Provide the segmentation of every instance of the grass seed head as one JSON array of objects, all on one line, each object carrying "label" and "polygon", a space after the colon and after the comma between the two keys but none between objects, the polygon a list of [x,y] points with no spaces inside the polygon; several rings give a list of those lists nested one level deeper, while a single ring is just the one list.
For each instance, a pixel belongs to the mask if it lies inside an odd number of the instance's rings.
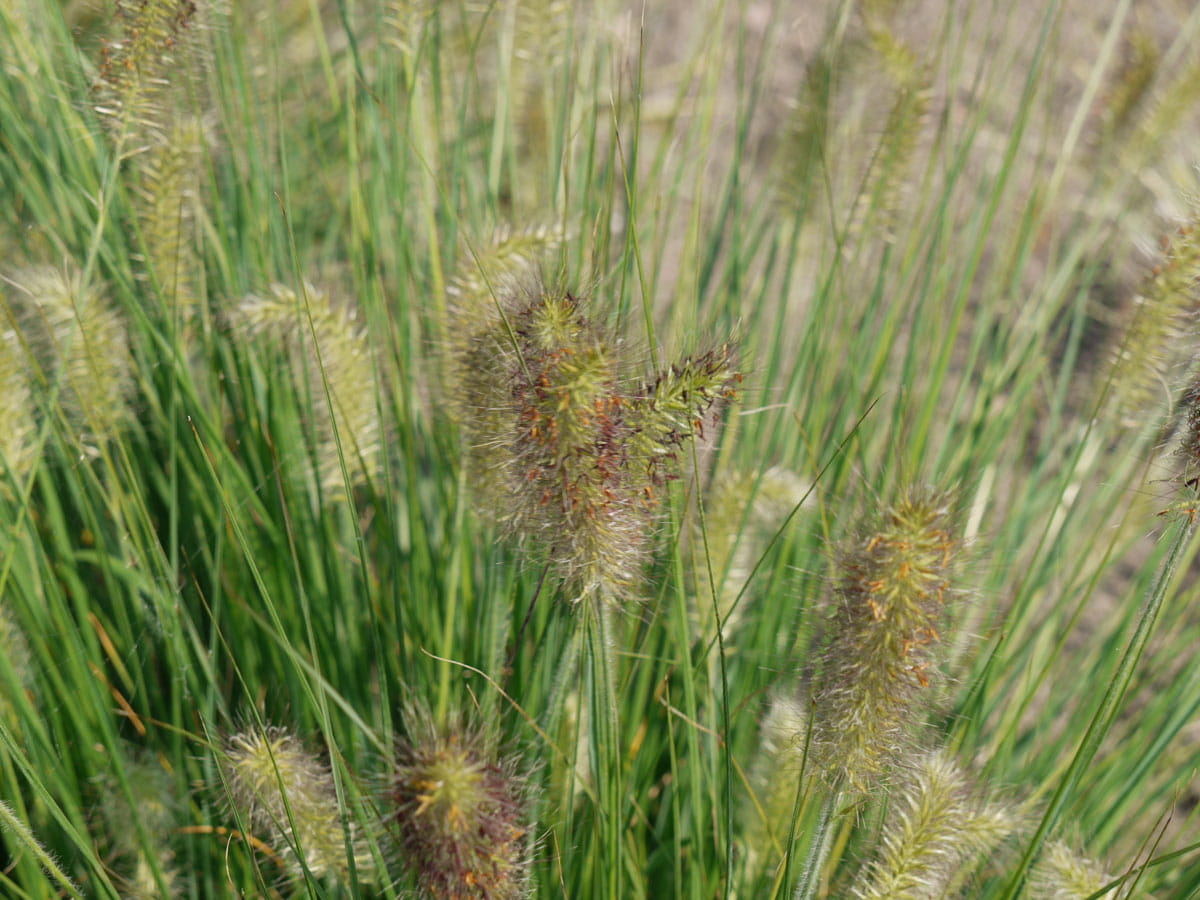
[{"label": "grass seed head", "polygon": [[138,144],[155,142],[159,137],[164,122],[170,118],[171,106],[165,98],[180,70],[193,62],[197,53],[197,30],[204,10],[192,0],[119,0],[115,8],[113,36],[102,49],[98,66],[98,76],[92,87],[94,107],[110,124],[116,137],[133,137]]},{"label": "grass seed head", "polygon": [[456,724],[437,728],[427,715],[418,712],[410,716],[412,734],[398,745],[390,798],[400,846],[408,866],[416,874],[422,894],[440,900],[513,900],[527,896],[531,845],[526,817],[526,782],[518,773],[515,760],[501,757],[481,730]]},{"label": "grass seed head", "polygon": [[787,694],[778,694],[772,699],[762,722],[758,747],[749,775],[749,793],[742,812],[745,823],[743,834],[746,864],[748,871],[761,871],[763,866],[774,863],[784,858],[805,759],[809,734],[809,717],[805,702],[799,697]]},{"label": "grass seed head", "polygon": [[1177,452],[1182,464],[1181,482],[1185,484],[1194,483],[1200,476],[1200,379],[1194,380],[1184,392],[1181,401],[1182,412],[1185,419]]},{"label": "grass seed head", "polygon": [[814,685],[814,750],[826,773],[863,791],[883,778],[896,760],[911,748],[911,723],[917,713],[914,707],[938,675],[938,653],[946,597],[951,593],[951,568],[959,545],[951,532],[950,507],[943,496],[913,491],[885,511],[860,536],[848,542],[837,556],[832,619]]},{"label": "grass seed head", "polygon": [[150,279],[167,309],[178,310],[185,323],[197,312],[203,289],[203,266],[198,248],[202,245],[197,223],[202,217],[200,177],[203,149],[213,143],[213,137],[198,116],[175,114],[165,123],[162,138],[149,145],[138,157],[131,178],[133,182],[132,204],[141,243],[140,261],[144,267],[141,277]]},{"label": "grass seed head", "polygon": [[972,780],[945,751],[937,751],[922,755],[911,769],[906,771],[897,791],[892,794],[877,856],[851,894],[857,900],[934,900],[955,895],[954,888],[968,876],[977,861],[1016,831],[1021,821],[1008,805],[984,797]]},{"label": "grass seed head", "polygon": [[3,303],[10,323],[15,327],[19,345],[25,352],[33,380],[41,385],[47,397],[55,398],[68,423],[77,430],[80,443],[89,452],[118,435],[131,417],[131,403],[134,391],[133,367],[123,317],[108,305],[98,286],[84,281],[81,273],[74,269],[60,270],[48,267],[37,267],[18,271],[6,278],[12,287]]},{"label": "grass seed head", "polygon": [[114,774],[105,775],[100,782],[94,829],[98,844],[107,847],[106,864],[112,868],[119,880],[123,896],[132,900],[182,896],[186,890],[186,878],[175,864],[176,854],[169,840],[181,823],[183,808],[173,775],[160,760],[150,756],[127,754],[121,761],[129,794],[124,793]]},{"label": "grass seed head", "polygon": [[717,594],[717,608],[726,642],[740,628],[753,604],[750,596],[743,597],[750,576],[766,548],[792,514],[811,494],[812,484],[785,467],[775,466],[764,471],[732,472],[719,475],[704,506],[703,535],[699,515],[693,518],[690,539],[696,590],[692,606],[693,636],[706,645],[715,639],[717,625],[708,570],[709,564]]},{"label": "grass seed head", "polygon": [[33,403],[28,376],[28,361],[16,331],[12,329],[2,329],[0,333],[0,420],[7,423],[0,436],[0,483],[5,484],[0,493],[9,494],[8,479],[19,480],[32,471],[37,459],[35,451],[36,428]]},{"label": "grass seed head", "polygon": [[337,304],[329,294],[307,283],[301,292],[276,283],[265,294],[247,296],[231,315],[234,335],[243,339],[249,352],[254,352],[265,337],[286,359],[291,379],[301,399],[312,403],[313,416],[308,425],[315,447],[316,475],[325,490],[337,496],[343,485],[339,443],[351,485],[364,483],[381,468],[382,442],[378,408],[375,370],[367,335],[354,307]]},{"label": "grass seed head", "polygon": [[539,543],[564,576],[577,600],[592,596],[620,600],[635,594],[653,536],[652,530],[663,487],[673,476],[684,442],[703,434],[706,421],[720,404],[733,398],[739,378],[729,345],[686,358],[634,389],[623,375],[618,343],[588,317],[584,298],[528,277],[508,279],[493,287],[494,314],[461,315],[462,339],[451,382],[460,393],[458,407],[467,444],[467,466],[484,510],[513,534]]},{"label": "grass seed head", "polygon": [[[10,668],[17,682],[13,687],[19,686],[20,691],[28,693],[34,688],[33,667],[33,658],[27,637],[11,608],[5,600],[0,600],[0,655],[4,660],[4,665]],[[0,716],[8,717],[16,715],[17,707],[9,697],[9,691],[1,691],[0,696]]]},{"label": "grass seed head", "polygon": [[613,345],[582,314],[579,300],[567,292],[547,292],[516,316],[513,324],[522,356],[512,373],[512,411],[515,428],[509,435],[508,460],[514,503],[507,518],[512,531],[533,536],[545,545],[580,597],[596,592],[609,597],[627,595],[635,584],[649,537],[649,520],[630,490],[627,448],[629,433]]},{"label": "grass seed head", "polygon": [[288,730],[271,726],[261,729],[248,729],[226,738],[220,762],[228,798],[247,825],[281,857],[293,877],[301,878],[306,870],[316,877],[331,875],[346,883],[351,872],[346,845],[350,845],[355,870],[361,880],[371,873],[372,863],[354,823],[349,823],[350,834],[345,833],[331,769]]},{"label": "grass seed head", "polygon": [[1170,382],[1180,366],[1190,366],[1192,362],[1191,343],[1185,338],[1191,331],[1200,296],[1196,291],[1200,280],[1200,232],[1194,224],[1181,227],[1172,238],[1163,240],[1163,259],[1146,277],[1139,292],[1128,305],[1125,317],[1125,327],[1116,334],[1114,347],[1110,352],[1115,370],[1112,380],[1112,406],[1125,424],[1137,427],[1152,421],[1154,412],[1162,407],[1162,385]]},{"label": "grass seed head", "polygon": [[[1028,886],[1028,896],[1033,900],[1088,900],[1113,879],[1098,864],[1078,854],[1068,845],[1060,840],[1046,843],[1039,858],[1030,871]],[[1117,888],[1100,894],[1100,898],[1112,898],[1117,896]]]}]

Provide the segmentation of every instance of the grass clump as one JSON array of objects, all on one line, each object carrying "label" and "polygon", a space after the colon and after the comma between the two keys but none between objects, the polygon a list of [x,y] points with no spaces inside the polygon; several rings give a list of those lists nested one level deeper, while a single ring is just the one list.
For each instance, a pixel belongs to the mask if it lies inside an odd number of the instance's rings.
[{"label": "grass clump", "polygon": [[0,292],[0,895],[18,897],[411,897],[750,898],[1134,896],[1191,900],[1200,879],[1195,807],[1200,695],[1193,579],[1197,509],[1195,116],[1200,19],[1181,6],[1106,5],[853,0],[801,4],[568,2],[280,4],[13,1],[0,10]]}]

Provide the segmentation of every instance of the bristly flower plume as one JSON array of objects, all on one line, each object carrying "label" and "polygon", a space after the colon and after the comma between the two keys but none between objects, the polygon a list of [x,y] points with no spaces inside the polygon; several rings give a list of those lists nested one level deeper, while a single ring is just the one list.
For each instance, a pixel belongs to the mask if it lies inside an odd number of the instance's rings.
[{"label": "bristly flower plume", "polygon": [[205,81],[201,72],[212,56],[202,37],[209,23],[211,3],[188,0],[115,0],[111,37],[103,46],[92,91],[95,110],[101,115],[118,153],[129,159],[123,173],[130,188],[132,226],[138,241],[139,278],[149,281],[170,313],[186,324],[198,308],[203,292],[203,266],[199,250],[203,231],[197,224],[202,217],[200,182],[203,149],[211,144],[212,135],[204,125]]},{"label": "bristly flower plume", "polygon": [[0,494],[6,495],[10,492],[7,483],[10,478],[16,480],[23,479],[35,465],[37,458],[35,442],[36,428],[33,403],[28,376],[29,367],[26,352],[21,346],[19,333],[15,329],[3,328],[0,332],[0,417],[8,424],[0,436],[0,485]]},{"label": "bristly flower plume", "polygon": [[96,111],[106,118],[120,138],[134,138],[137,145],[156,142],[166,115],[164,95],[171,90],[171,78],[193,61],[195,34],[202,9],[192,0],[121,0],[116,4],[115,35],[104,45],[93,90]]},{"label": "bristly flower plume", "polygon": [[1116,335],[1116,346],[1111,350],[1115,371],[1112,381],[1112,405],[1122,420],[1131,425],[1141,425],[1148,420],[1147,411],[1161,408],[1162,384],[1171,382],[1181,366],[1190,366],[1193,361],[1189,343],[1180,338],[1193,327],[1192,320],[1198,308],[1197,286],[1200,282],[1200,233],[1193,224],[1179,228],[1173,238],[1164,238],[1162,242],[1163,260],[1151,272],[1128,307],[1126,327]]},{"label": "bristly flower plume", "polygon": [[1098,895],[1101,889],[1113,880],[1100,865],[1078,854],[1066,843],[1059,841],[1051,841],[1044,847],[1038,860],[1029,872],[1028,895],[1033,900],[1087,900],[1098,896],[1104,900],[1119,896],[1117,887]]},{"label": "bristly flower plume", "polygon": [[503,506],[506,494],[500,479],[492,477],[496,467],[496,443],[504,432],[511,389],[505,367],[513,349],[509,323],[501,298],[510,297],[520,283],[532,282],[542,260],[558,246],[559,236],[552,229],[542,226],[518,230],[502,227],[476,253],[467,253],[447,289],[448,296],[443,381],[447,385],[446,398],[457,419],[467,424],[471,437],[466,448],[466,467],[479,493],[486,496],[480,506]]},{"label": "bristly flower plume", "polygon": [[940,639],[946,595],[951,591],[950,575],[958,543],[952,535],[949,503],[939,495],[909,492],[841,550],[837,557],[833,615],[813,686],[814,732],[813,749],[822,770],[857,790],[867,790],[886,776],[896,759],[911,747],[913,719],[921,716],[917,701],[939,674],[936,647]]},{"label": "bristly flower plume", "polygon": [[409,736],[399,743],[389,797],[400,846],[407,865],[415,873],[422,895],[442,900],[515,900],[528,896],[531,842],[527,817],[527,785],[514,759],[501,757],[494,743],[481,729],[454,722],[442,727],[434,724],[426,713],[414,710],[409,716]]},{"label": "bristly flower plume", "polygon": [[923,755],[906,775],[892,798],[883,828],[877,857],[850,894],[856,900],[934,900],[955,895],[979,859],[1013,834],[1020,824],[1019,818],[1008,806],[983,796],[970,778],[946,752],[938,751]]},{"label": "bristly flower plume", "polygon": [[730,638],[746,619],[746,611],[752,607],[752,599],[741,596],[758,559],[771,540],[811,493],[812,484],[787,468],[775,466],[763,471],[727,472],[717,478],[704,505],[703,534],[699,517],[695,517],[690,535],[696,593],[692,606],[693,636],[706,645],[715,639],[718,618],[715,614],[712,587],[716,588],[716,611],[726,639]]},{"label": "bristly flower plume", "polygon": [[[0,600],[0,657],[4,658],[0,666],[0,684],[4,684],[4,690],[0,690],[0,717],[10,719],[19,713],[14,697],[32,692],[34,685],[33,659],[27,636],[6,598]],[[13,677],[8,679],[6,670],[10,670]]]},{"label": "bristly flower plume", "polygon": [[705,430],[705,422],[720,404],[734,398],[739,377],[729,345],[687,357],[641,384],[623,374],[617,342],[587,316],[585,299],[530,277],[513,277],[496,284],[486,302],[494,309],[463,311],[455,324],[465,336],[455,362],[461,414],[468,445],[468,468],[485,508],[513,534],[537,540],[571,586],[576,599],[593,596],[616,600],[634,595],[651,539],[652,525],[663,487],[673,477],[682,447]]},{"label": "bristly flower plume", "polygon": [[96,805],[96,819],[92,830],[97,844],[107,848],[106,863],[119,878],[123,897],[133,900],[161,900],[183,896],[186,891],[185,878],[176,864],[176,853],[169,840],[179,826],[183,806],[177,793],[174,776],[158,759],[133,753],[122,754],[115,761],[125,769],[123,779],[129,793],[125,794],[115,773],[109,773],[99,780],[100,801]]},{"label": "bristly flower plume", "polygon": [[1,300],[9,323],[15,327],[17,340],[27,355],[27,370],[48,399],[55,403],[69,425],[75,428],[82,447],[90,453],[119,432],[130,417],[130,403],[134,390],[133,361],[128,349],[125,324],[120,314],[109,306],[97,285],[84,281],[82,274],[74,269],[62,271],[47,266],[21,270],[6,278],[12,289]]},{"label": "bristly flower plume", "polygon": [[372,873],[372,860],[353,822],[344,827],[331,769],[290,732],[277,726],[241,731],[227,738],[220,761],[227,796],[246,824],[282,858],[291,876],[300,879],[306,871],[317,878],[332,875],[342,882],[349,882],[352,855],[354,870],[359,880],[368,880]]},{"label": "bristly flower plume", "polygon": [[806,703],[798,697],[779,693],[771,700],[760,729],[756,753],[749,774],[747,802],[743,808],[743,853],[747,870],[760,873],[769,863],[772,867],[786,856],[788,837],[792,830],[792,819],[808,749],[809,719]]},{"label": "bristly flower plume", "polygon": [[1183,418],[1182,431],[1176,453],[1181,462],[1180,483],[1195,488],[1200,477],[1200,379],[1196,379],[1184,390],[1180,400],[1180,411]]},{"label": "bristly flower plume", "polygon": [[163,300],[164,307],[177,312],[185,323],[197,309],[203,286],[203,267],[200,257],[201,231],[196,224],[202,216],[200,197],[201,148],[210,141],[206,130],[199,118],[175,113],[164,127],[169,129],[161,139],[146,147],[129,176],[133,185],[132,200],[145,268],[139,277],[150,278]]}]

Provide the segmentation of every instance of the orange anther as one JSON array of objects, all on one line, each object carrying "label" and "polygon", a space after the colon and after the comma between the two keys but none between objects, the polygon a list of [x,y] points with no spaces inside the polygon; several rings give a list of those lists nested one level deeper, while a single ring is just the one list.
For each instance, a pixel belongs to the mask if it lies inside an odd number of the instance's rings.
[{"label": "orange anther", "polygon": [[929,685],[929,680],[925,672],[928,667],[928,662],[916,664],[909,668],[915,675],[923,688],[927,688]]}]

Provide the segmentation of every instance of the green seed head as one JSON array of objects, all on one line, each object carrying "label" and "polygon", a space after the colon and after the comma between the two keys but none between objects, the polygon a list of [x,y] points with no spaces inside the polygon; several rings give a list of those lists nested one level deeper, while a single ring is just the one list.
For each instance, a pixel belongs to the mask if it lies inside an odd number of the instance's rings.
[{"label": "green seed head", "polygon": [[272,847],[283,860],[292,877],[301,878],[305,870],[317,877],[331,875],[342,881],[349,880],[350,864],[346,846],[351,848],[355,870],[361,880],[371,873],[372,863],[352,822],[344,830],[331,770],[296,737],[283,728],[269,727],[261,730],[246,730],[227,738],[220,761],[224,783],[231,804],[255,835]]},{"label": "green seed head", "polygon": [[48,400],[53,400],[68,423],[75,428],[84,450],[94,453],[98,446],[122,430],[130,418],[132,396],[134,391],[133,362],[128,349],[124,320],[106,301],[99,287],[84,280],[80,271],[38,267],[18,271],[5,279],[12,286],[3,302],[10,323],[15,327],[17,344],[25,353],[30,378]]},{"label": "green seed head", "polygon": [[921,755],[901,779],[897,790],[892,794],[877,856],[851,892],[854,900],[934,900],[958,894],[954,889],[966,879],[979,859],[1015,832],[1021,823],[1018,816],[1006,805],[984,797],[970,778],[947,753],[940,751]]},{"label": "green seed head", "polygon": [[113,20],[113,34],[103,47],[98,65],[98,76],[92,87],[94,108],[110,125],[115,137],[132,140],[136,144],[154,143],[171,106],[165,99],[180,71],[194,64],[198,51],[197,33],[205,4],[198,5],[190,0],[119,0]]},{"label": "green seed head", "polygon": [[264,295],[248,295],[230,315],[234,338],[244,341],[248,353],[258,353],[264,339],[283,359],[299,398],[312,404],[313,414],[306,425],[315,446],[316,476],[324,490],[336,496],[344,485],[342,461],[351,485],[363,484],[380,469],[382,450],[381,428],[378,413],[375,368],[366,332],[355,307],[336,302],[329,294],[307,283],[301,292],[276,283]]},{"label": "green seed head", "polygon": [[1190,366],[1193,360],[1184,336],[1192,329],[1195,286],[1200,274],[1200,233],[1193,224],[1180,228],[1172,238],[1164,238],[1162,260],[1145,278],[1140,290],[1127,305],[1124,315],[1124,327],[1117,335],[1111,354],[1115,371],[1112,380],[1111,406],[1124,423],[1132,427],[1139,427],[1152,420],[1154,412],[1164,405],[1162,385],[1176,376],[1180,368]]},{"label": "green seed head", "polygon": [[18,480],[24,478],[33,468],[36,462],[36,425],[28,375],[28,360],[15,330],[7,329],[0,332],[0,418],[9,425],[0,434],[0,485],[0,494],[9,495],[11,491],[7,483],[8,479]]},{"label": "green seed head", "polygon": [[158,758],[132,753],[119,759],[124,771],[124,789],[113,773],[98,779],[98,799],[93,830],[98,845],[106,848],[105,861],[120,881],[122,896],[135,899],[184,896],[186,880],[175,863],[176,853],[170,842],[182,821],[183,811],[174,776]]},{"label": "green seed head", "polygon": [[8,690],[0,691],[0,716],[6,717],[16,715],[17,707],[9,697],[9,693],[28,692],[34,688],[32,654],[24,631],[6,600],[0,600],[0,658],[0,666],[11,671],[15,683],[5,678],[0,682],[7,686]]},{"label": "green seed head", "polygon": [[758,872],[784,858],[803,769],[809,733],[808,714],[804,701],[795,696],[780,694],[772,699],[761,726],[758,750],[751,768],[747,801],[742,810],[745,860],[748,872]]},{"label": "green seed head", "polygon": [[[1028,896],[1034,900],[1087,900],[1096,896],[1098,891],[1113,879],[1098,864],[1078,854],[1066,843],[1059,841],[1051,841],[1044,847],[1038,860],[1031,870],[1028,885]],[[1115,888],[1098,896],[1105,898],[1118,896]]]},{"label": "green seed head", "polygon": [[706,646],[715,640],[717,623],[711,587],[716,587],[716,608],[726,641],[737,632],[754,602],[750,596],[743,597],[747,581],[768,545],[811,492],[812,484],[790,470],[777,466],[764,471],[736,472],[719,475],[704,506],[703,535],[699,518],[694,516],[690,535],[691,557],[696,593],[692,607],[693,635]]}]

